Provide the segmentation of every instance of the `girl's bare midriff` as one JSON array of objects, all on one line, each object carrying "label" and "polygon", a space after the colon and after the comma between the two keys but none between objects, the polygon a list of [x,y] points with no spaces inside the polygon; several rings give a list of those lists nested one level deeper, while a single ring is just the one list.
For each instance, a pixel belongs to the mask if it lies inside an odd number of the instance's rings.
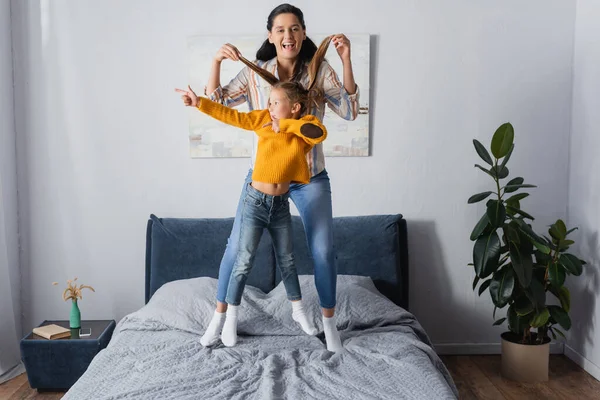
[{"label": "girl's bare midriff", "polygon": [[263,193],[274,196],[282,195],[288,192],[290,186],[290,182],[278,183],[267,183],[263,182],[253,181],[251,184],[253,188]]}]

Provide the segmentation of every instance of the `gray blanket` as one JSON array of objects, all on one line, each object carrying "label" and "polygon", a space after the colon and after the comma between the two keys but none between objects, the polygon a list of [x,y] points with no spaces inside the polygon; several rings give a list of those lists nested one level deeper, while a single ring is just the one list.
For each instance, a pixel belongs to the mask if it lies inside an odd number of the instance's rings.
[{"label": "gray blanket", "polygon": [[109,346],[98,354],[86,372],[68,392],[63,399],[293,399],[457,399],[456,388],[447,370],[431,347],[427,335],[412,314],[395,305],[377,291],[369,278],[353,276],[338,276],[337,322],[344,348],[340,354],[327,351],[323,340],[322,323],[312,276],[300,276],[304,307],[321,333],[315,337],[304,334],[291,316],[291,308],[281,284],[267,295],[252,287],[246,287],[238,319],[238,343],[233,349],[219,345],[206,349],[198,342],[214,311],[216,280],[209,278],[198,278],[171,282],[158,290],[147,305],[124,318],[118,323]]}]

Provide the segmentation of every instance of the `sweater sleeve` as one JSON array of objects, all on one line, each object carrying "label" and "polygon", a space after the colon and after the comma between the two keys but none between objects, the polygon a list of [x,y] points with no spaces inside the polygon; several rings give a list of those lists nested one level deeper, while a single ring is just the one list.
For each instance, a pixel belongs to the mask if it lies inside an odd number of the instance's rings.
[{"label": "sweater sleeve", "polygon": [[312,115],[308,115],[298,120],[294,119],[281,119],[279,122],[280,131],[283,132],[292,133],[300,137],[308,144],[313,145],[320,143],[326,139],[327,135],[327,130],[321,123],[318,118]]},{"label": "sweater sleeve", "polygon": [[267,110],[257,110],[246,113],[243,113],[203,97],[200,97],[198,103],[197,108],[204,113],[220,121],[233,126],[248,130],[255,130],[259,129],[267,122],[265,117],[269,114]]}]

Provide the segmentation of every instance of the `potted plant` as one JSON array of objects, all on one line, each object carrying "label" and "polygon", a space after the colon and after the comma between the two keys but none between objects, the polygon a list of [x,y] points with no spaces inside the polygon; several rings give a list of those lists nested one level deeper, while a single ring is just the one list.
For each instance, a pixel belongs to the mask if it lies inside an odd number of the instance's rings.
[{"label": "potted plant", "polygon": [[[567,251],[574,242],[566,237],[577,228],[568,230],[564,222],[559,219],[548,228],[548,236],[536,234],[529,223],[535,219],[521,207],[521,203],[529,194],[520,190],[537,186],[524,183],[523,177],[516,177],[503,183],[509,176],[507,164],[514,149],[514,129],[510,123],[505,123],[498,128],[493,136],[490,147],[491,153],[477,140],[473,140],[476,152],[487,165],[474,165],[494,180],[494,189],[471,196],[467,201],[470,205],[487,199],[485,212],[473,230],[469,238],[473,241],[473,264],[475,275],[472,287],[480,294],[488,290],[494,305],[493,315],[495,320],[497,309],[507,308],[506,316],[496,320],[492,325],[500,325],[507,320],[508,330],[502,334],[502,374],[509,379],[527,382],[544,381],[548,379],[548,371],[550,334],[555,340],[558,335],[565,337],[561,329],[569,330],[571,326],[570,313],[570,291],[564,286],[566,275],[580,276],[585,262]],[[547,302],[546,292],[551,293],[555,299]]]}]

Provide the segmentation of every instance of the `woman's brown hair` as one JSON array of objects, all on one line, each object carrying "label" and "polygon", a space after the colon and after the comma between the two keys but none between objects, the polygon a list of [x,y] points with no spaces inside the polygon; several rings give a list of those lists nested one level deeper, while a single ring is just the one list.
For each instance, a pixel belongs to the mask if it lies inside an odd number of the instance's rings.
[{"label": "woman's brown hair", "polygon": [[[301,103],[303,109],[302,114],[307,109],[309,101],[317,102],[323,94],[320,89],[314,87],[316,83],[318,71],[324,59],[332,38],[332,36],[327,36],[321,43],[308,65],[308,69],[309,83],[307,88],[303,88],[298,82],[281,82],[273,74],[251,62],[242,56],[239,57],[243,63],[273,86],[284,89],[292,102],[292,97],[304,100]],[[291,92],[297,91],[296,96]]]}]

